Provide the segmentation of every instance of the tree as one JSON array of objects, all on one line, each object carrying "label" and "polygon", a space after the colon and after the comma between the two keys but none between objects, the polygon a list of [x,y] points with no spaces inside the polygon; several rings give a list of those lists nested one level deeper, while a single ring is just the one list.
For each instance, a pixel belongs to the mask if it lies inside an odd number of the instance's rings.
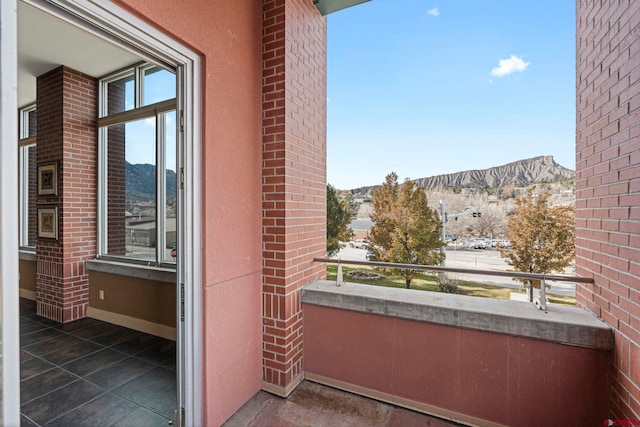
[{"label": "tree", "polygon": [[[550,207],[548,201],[550,194],[545,192],[536,195],[531,187],[525,195],[515,201],[516,207],[513,215],[509,217],[509,238],[511,242],[511,247],[498,247],[502,258],[506,258],[509,265],[513,266],[515,271],[541,274],[560,271],[572,263],[575,256],[575,215],[574,208],[570,206],[562,206]],[[529,290],[529,301],[533,303],[533,288],[540,288],[540,280],[516,279],[522,282]]]},{"label": "tree", "polygon": [[[399,185],[397,181],[398,178],[394,171],[387,176],[384,184],[379,188],[373,192],[373,198],[372,202],[373,212],[370,219],[375,223],[370,232],[370,240],[381,249],[388,250],[392,245],[392,234],[395,228],[394,217],[393,213],[396,205],[399,193]],[[381,254],[376,253],[379,251],[373,250],[378,260],[382,260]]]},{"label": "tree", "polygon": [[353,233],[348,227],[351,221],[351,215],[344,202],[338,200],[335,188],[328,183],[327,188],[327,255],[332,256],[341,249],[340,241],[350,241]]},{"label": "tree", "polygon": [[353,218],[357,217],[359,207],[358,203],[354,199],[353,194],[349,191],[345,191],[341,200],[344,202],[344,206],[349,216]]},{"label": "tree", "polygon": [[[445,256],[438,251],[444,244],[440,239],[440,230],[441,224],[437,211],[429,207],[424,188],[420,187],[415,189],[411,181],[405,181],[400,188],[397,179],[397,175],[393,172],[387,176],[384,184],[373,193],[373,206],[374,212],[371,219],[375,222],[370,234],[372,244],[371,249],[378,260],[386,262],[423,265],[433,265],[440,264]],[[413,269],[392,269],[393,274],[399,275],[405,279],[406,288],[410,288],[411,281],[421,271]]]},{"label": "tree", "polygon": [[505,222],[506,213],[503,208],[503,206],[499,206],[496,204],[487,203],[478,210],[481,210],[481,216],[475,221],[476,225],[476,229],[479,233],[480,236],[487,236],[493,238],[497,235],[502,232],[503,226]]}]

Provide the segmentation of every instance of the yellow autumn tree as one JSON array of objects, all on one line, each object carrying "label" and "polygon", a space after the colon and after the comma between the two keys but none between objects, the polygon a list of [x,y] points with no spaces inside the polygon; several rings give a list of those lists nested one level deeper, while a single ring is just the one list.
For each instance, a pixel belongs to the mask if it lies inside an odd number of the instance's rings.
[{"label": "yellow autumn tree", "polygon": [[[444,245],[440,238],[440,231],[441,223],[437,211],[429,207],[425,191],[423,187],[415,188],[411,181],[406,181],[399,187],[396,173],[392,173],[387,176],[384,184],[373,193],[373,211],[372,219],[375,223],[370,234],[372,244],[371,249],[374,253],[377,260],[394,263],[425,265],[439,265],[445,256],[438,250]],[[406,288],[410,288],[411,280],[422,272],[416,269],[392,269],[391,272],[405,279]]]},{"label": "yellow autumn tree", "polygon": [[[516,208],[513,215],[508,219],[510,247],[499,247],[500,254],[515,271],[542,274],[547,273],[560,272],[572,263],[575,257],[575,209],[570,206],[562,206],[550,207],[548,201],[550,194],[545,192],[537,195],[531,187],[524,196],[516,200]],[[529,301],[533,303],[533,288],[540,288],[540,280],[516,279],[522,282],[528,290]]]}]

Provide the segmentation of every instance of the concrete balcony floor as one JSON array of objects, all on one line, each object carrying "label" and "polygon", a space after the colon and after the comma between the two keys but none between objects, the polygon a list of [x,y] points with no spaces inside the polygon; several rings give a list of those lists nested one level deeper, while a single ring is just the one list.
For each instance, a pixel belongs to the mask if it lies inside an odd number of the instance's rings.
[{"label": "concrete balcony floor", "polygon": [[227,427],[261,427],[265,426],[274,427],[304,426],[315,427],[360,426],[383,427],[443,427],[460,426],[458,424],[353,394],[305,380],[297,387],[287,399],[282,398],[263,391],[258,392],[222,426]]}]

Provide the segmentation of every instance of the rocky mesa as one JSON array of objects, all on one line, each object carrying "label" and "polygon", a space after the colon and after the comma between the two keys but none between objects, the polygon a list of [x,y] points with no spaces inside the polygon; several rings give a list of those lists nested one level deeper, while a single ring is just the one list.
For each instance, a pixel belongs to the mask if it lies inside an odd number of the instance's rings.
[{"label": "rocky mesa", "polygon": [[[470,170],[415,179],[416,186],[421,186],[428,190],[439,188],[468,187],[486,188],[487,187],[496,188],[508,185],[523,186],[534,183],[551,182],[566,179],[573,179],[576,172],[563,166],[554,161],[553,156],[539,156],[534,158],[521,160],[503,165],[480,170]],[[378,187],[378,186],[353,189],[353,193],[365,193]]]}]

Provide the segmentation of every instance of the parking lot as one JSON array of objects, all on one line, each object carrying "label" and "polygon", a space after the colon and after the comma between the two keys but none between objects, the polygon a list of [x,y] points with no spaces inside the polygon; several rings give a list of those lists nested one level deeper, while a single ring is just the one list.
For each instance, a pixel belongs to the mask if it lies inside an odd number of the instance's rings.
[{"label": "parking lot", "polygon": [[[460,244],[457,245],[451,244],[446,247],[446,255],[445,266],[450,267],[485,270],[510,271],[511,268],[495,249],[473,249],[465,248]],[[514,289],[522,289],[521,283],[506,277],[491,276],[461,273],[450,273],[462,280],[474,281],[480,283]],[[575,297],[575,282],[547,282],[551,287],[546,293],[564,296]],[[339,258],[343,260],[349,260],[366,261],[366,249],[351,248],[348,245],[332,258]],[[571,267],[565,270],[564,274],[572,275],[575,273]]]}]

